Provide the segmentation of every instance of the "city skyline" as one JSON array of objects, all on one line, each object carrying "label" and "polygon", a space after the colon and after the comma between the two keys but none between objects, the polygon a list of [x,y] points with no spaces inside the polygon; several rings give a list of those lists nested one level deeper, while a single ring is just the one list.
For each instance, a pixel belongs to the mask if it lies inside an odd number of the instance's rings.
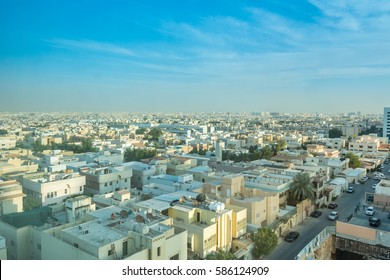
[{"label": "city skyline", "polygon": [[108,5],[103,1],[95,2],[92,7],[88,1],[69,3],[64,1],[0,2],[0,34],[3,41],[0,45],[0,111],[126,112],[287,112],[330,113],[355,112],[383,114],[383,104],[390,101],[388,95],[390,67],[390,39],[387,35],[390,27],[390,2],[378,1],[375,6],[368,1],[340,1],[331,4],[315,0],[305,1],[290,3],[279,1],[237,1],[227,2],[186,1],[182,2],[166,1],[162,4],[151,1],[126,1]]}]

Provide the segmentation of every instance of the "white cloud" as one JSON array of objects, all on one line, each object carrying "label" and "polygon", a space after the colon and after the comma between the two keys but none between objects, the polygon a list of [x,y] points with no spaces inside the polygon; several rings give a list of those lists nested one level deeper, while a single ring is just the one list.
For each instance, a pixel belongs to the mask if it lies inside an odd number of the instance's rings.
[{"label": "white cloud", "polygon": [[51,39],[46,41],[57,47],[76,49],[85,51],[91,51],[111,54],[124,55],[122,56],[136,57],[137,55],[131,50],[127,48],[116,45],[111,43],[101,42],[89,40],[73,40],[59,38]]}]

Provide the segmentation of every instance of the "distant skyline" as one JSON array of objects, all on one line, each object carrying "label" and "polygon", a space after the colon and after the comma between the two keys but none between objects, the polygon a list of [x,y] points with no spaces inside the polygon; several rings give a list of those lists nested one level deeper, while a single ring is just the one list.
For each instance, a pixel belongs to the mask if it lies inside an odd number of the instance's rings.
[{"label": "distant skyline", "polygon": [[286,1],[282,0],[212,1],[197,0],[165,1],[136,0],[120,1],[16,1],[0,1],[0,112],[8,111],[47,112],[53,111],[114,112],[289,112],[330,113],[355,112],[383,114],[383,108],[390,105],[390,1],[348,0],[329,1],[313,0]]}]

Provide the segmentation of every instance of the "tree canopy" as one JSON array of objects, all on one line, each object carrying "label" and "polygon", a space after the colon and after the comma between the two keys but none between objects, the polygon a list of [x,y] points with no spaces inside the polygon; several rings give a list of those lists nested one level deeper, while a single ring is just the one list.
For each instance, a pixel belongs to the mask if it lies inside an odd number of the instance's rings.
[{"label": "tree canopy", "polygon": [[163,134],[162,130],[158,128],[153,128],[145,135],[145,139],[148,140],[158,141],[160,136],[164,135]]},{"label": "tree canopy", "polygon": [[349,163],[349,167],[354,168],[356,168],[361,167],[361,163],[359,157],[353,153],[352,152],[348,152],[350,153],[347,153],[345,157],[350,159]]},{"label": "tree canopy", "polygon": [[269,228],[261,228],[256,232],[255,232],[253,237],[254,239],[254,247],[252,252],[254,259],[258,259],[262,258],[267,255],[274,250],[277,245],[277,237],[273,230]]},{"label": "tree canopy", "polygon": [[333,128],[329,130],[329,138],[340,138],[342,135],[342,131],[340,129],[336,128]]},{"label": "tree canopy", "polygon": [[290,192],[291,198],[297,202],[300,202],[308,198],[313,200],[315,197],[315,189],[311,181],[309,174],[302,172],[303,173],[298,173],[294,178],[292,184],[291,182]]},{"label": "tree canopy", "polygon": [[216,251],[206,255],[205,259],[208,260],[237,260],[237,259],[234,255],[234,254],[229,251],[219,250]]},{"label": "tree canopy", "polygon": [[125,162],[136,161],[140,161],[143,159],[151,158],[155,156],[157,153],[155,149],[151,150],[152,149],[135,149],[127,148],[124,154],[124,160]]}]

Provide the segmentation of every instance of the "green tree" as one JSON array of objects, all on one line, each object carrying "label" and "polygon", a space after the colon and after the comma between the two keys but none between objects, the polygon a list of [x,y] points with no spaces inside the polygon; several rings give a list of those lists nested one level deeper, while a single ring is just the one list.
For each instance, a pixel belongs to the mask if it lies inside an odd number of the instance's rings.
[{"label": "green tree", "polygon": [[153,128],[147,133],[145,138],[149,140],[158,141],[160,136],[164,135],[163,134],[162,130],[158,128]]},{"label": "green tree", "polygon": [[27,196],[23,198],[23,207],[24,211],[28,211],[41,206],[41,202],[36,198],[30,195],[27,195]]},{"label": "green tree", "polygon": [[301,172],[303,173],[298,173],[294,178],[292,184],[291,182],[290,192],[291,198],[296,202],[300,202],[308,198],[313,200],[315,197],[315,189],[311,181],[309,174],[307,173]]},{"label": "green tree", "polygon": [[237,260],[237,259],[234,255],[234,254],[229,251],[220,250],[220,249],[216,251],[211,253],[207,254],[205,258],[207,260]]},{"label": "green tree", "polygon": [[157,154],[156,150],[142,149],[131,149],[129,148],[125,151],[124,156],[124,160],[125,162],[136,161],[140,161],[143,159],[151,158],[155,156]]},{"label": "green tree", "polygon": [[136,130],[135,133],[136,134],[143,134],[147,131],[146,130],[145,128],[140,128]]},{"label": "green tree", "polygon": [[40,141],[38,140],[37,140],[32,143],[32,149],[34,153],[39,153],[45,150],[50,149],[50,146],[46,145],[42,145]]},{"label": "green tree", "polygon": [[8,133],[8,131],[3,129],[0,129],[0,135],[7,135]]},{"label": "green tree", "polygon": [[274,154],[271,147],[267,146],[263,147],[260,151],[260,153],[259,158],[264,159],[271,159]]},{"label": "green tree", "polygon": [[361,167],[361,163],[359,157],[353,153],[352,152],[348,152],[350,153],[347,153],[345,157],[350,159],[349,163],[349,167],[354,168],[356,168]]},{"label": "green tree", "polygon": [[342,135],[342,131],[340,129],[336,128],[333,128],[329,130],[329,138],[340,138]]},{"label": "green tree", "polygon": [[254,259],[258,259],[262,258],[267,255],[272,251],[274,250],[277,245],[277,239],[278,239],[275,233],[269,228],[261,228],[255,233],[253,237],[254,241],[254,247],[252,252]]},{"label": "green tree", "polygon": [[275,151],[276,149],[276,153],[282,150],[287,147],[287,144],[285,140],[278,140],[276,146]]}]

